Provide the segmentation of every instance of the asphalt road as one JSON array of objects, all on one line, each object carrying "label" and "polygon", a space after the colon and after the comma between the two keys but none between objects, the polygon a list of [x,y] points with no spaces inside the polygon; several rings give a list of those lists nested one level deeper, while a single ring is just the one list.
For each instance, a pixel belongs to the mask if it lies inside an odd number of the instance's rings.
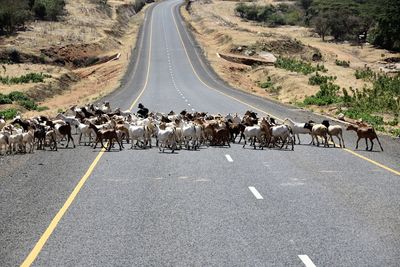
[{"label": "asphalt road", "polygon": [[[230,148],[203,148],[198,151],[178,151],[174,154],[160,152],[156,149],[115,151],[103,154],[79,192],[37,255],[32,258],[35,266],[312,266],[310,260],[317,266],[398,266],[400,261],[400,176],[394,172],[400,170],[400,142],[387,137],[381,137],[385,152],[355,151],[360,155],[391,168],[392,172],[342,149],[312,147],[308,145],[295,146],[295,151],[242,149],[241,145],[234,145]],[[311,119],[322,120],[320,116],[253,96],[229,87],[216,76],[205,62],[198,47],[179,16],[178,7],[181,1],[172,0],[159,3],[149,8],[140,35],[138,46],[121,88],[106,98],[116,107],[137,109],[137,99],[152,110],[165,112],[186,109],[213,113],[244,112],[249,109],[255,110],[260,114],[267,112],[279,118],[289,117],[299,121]],[[80,146],[75,149],[61,149],[57,152],[37,151],[32,155],[0,156],[0,266],[19,266],[30,253],[68,197],[101,151]],[[355,143],[354,133],[345,133],[346,145],[352,149]]]}]

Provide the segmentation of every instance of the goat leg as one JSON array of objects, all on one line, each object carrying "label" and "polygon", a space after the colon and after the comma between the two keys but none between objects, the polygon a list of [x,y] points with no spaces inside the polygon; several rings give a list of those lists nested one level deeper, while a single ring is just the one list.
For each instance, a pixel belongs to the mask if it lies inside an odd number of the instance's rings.
[{"label": "goat leg", "polygon": [[379,138],[376,136],[376,138],[381,149],[381,151],[384,151],[381,145]]}]

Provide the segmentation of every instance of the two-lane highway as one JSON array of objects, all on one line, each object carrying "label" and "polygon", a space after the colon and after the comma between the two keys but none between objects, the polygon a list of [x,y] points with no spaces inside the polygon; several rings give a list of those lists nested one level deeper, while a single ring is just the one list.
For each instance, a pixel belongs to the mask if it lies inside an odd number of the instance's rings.
[{"label": "two-lane highway", "polygon": [[[296,146],[294,151],[244,149],[238,144],[233,144],[231,148],[205,147],[197,151],[178,151],[174,154],[160,153],[158,149],[134,150],[128,149],[107,153],[85,147],[22,156],[25,162],[18,162],[17,156],[2,159],[0,238],[1,243],[0,266],[10,266],[20,264],[42,266],[314,266],[397,266],[400,261],[400,203],[399,149],[400,145],[386,138],[383,143],[388,152],[362,154],[385,165],[387,169],[378,166],[344,150],[319,148],[306,145]],[[204,62],[179,15],[180,0],[170,0],[155,4],[147,10],[135,56],[124,80],[124,86],[108,97],[113,106],[135,109],[139,101],[152,110],[163,112],[186,110],[207,111],[211,113],[242,113],[249,109],[270,113],[279,118],[290,117],[298,120],[317,119],[321,117],[277,104],[230,88],[218,79]],[[346,133],[348,147],[355,138]]]}]

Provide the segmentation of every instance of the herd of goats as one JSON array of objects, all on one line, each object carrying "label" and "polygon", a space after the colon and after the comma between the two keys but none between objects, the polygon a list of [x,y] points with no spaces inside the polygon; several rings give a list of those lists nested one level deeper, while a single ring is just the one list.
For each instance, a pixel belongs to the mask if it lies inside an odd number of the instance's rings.
[{"label": "herd of goats", "polygon": [[[226,146],[230,147],[230,143],[235,143],[239,137],[238,143],[243,142],[243,148],[248,144],[255,148],[274,148],[294,150],[294,143],[300,144],[300,134],[310,135],[312,139],[311,143],[319,146],[321,142],[326,148],[331,144],[336,147],[333,137],[337,137],[339,141],[339,146],[344,148],[343,131],[341,125],[330,125],[326,119],[321,124],[311,121],[303,123],[295,122],[288,118],[284,120],[282,124],[278,124],[274,118],[268,117],[258,117],[256,112],[248,111],[241,117],[237,114],[219,115],[210,115],[205,112],[196,112],[190,113],[185,110],[177,114],[172,111],[167,114],[150,112],[139,103],[140,110],[135,114],[128,110],[123,112],[120,108],[112,110],[109,102],[105,102],[101,105],[97,106],[93,104],[81,107],[73,106],[63,113],[58,114],[55,118],[41,116],[25,119],[18,116],[8,123],[0,117],[0,154],[31,153],[36,149],[45,150],[47,146],[51,150],[56,150],[62,141],[67,143],[63,145],[66,149],[71,142],[75,149],[75,143],[72,133],[74,132],[79,138],[78,143],[95,148],[99,145],[109,151],[114,147],[120,150],[124,148],[124,143],[130,144],[131,148],[138,148],[143,149],[152,147],[152,138],[156,141],[156,145],[162,153],[167,149],[173,151],[184,148],[196,150],[201,146]],[[373,127],[360,123],[347,126],[347,130],[354,130],[358,137],[356,148],[360,139],[366,139],[366,150],[373,150],[373,140],[377,139],[382,152],[383,150]],[[367,138],[372,143],[369,149]]]}]

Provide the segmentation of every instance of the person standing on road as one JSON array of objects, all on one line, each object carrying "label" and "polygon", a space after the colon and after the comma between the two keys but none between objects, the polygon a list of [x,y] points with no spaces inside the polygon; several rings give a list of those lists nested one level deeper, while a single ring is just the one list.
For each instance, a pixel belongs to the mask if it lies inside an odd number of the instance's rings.
[{"label": "person standing on road", "polygon": [[139,103],[138,107],[139,109],[137,113],[140,117],[145,118],[149,117],[148,116],[149,111],[148,109],[144,107],[142,103]]}]

